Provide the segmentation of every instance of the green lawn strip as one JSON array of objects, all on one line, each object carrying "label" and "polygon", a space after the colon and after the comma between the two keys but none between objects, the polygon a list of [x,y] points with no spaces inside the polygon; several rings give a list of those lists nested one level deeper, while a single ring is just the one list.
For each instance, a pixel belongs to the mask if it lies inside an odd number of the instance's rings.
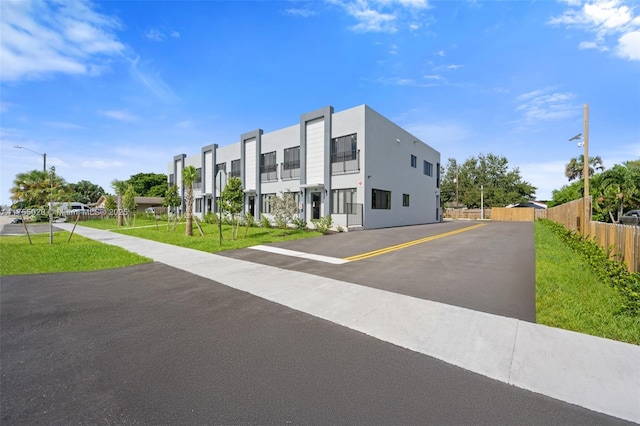
[{"label": "green lawn strip", "polygon": [[40,234],[30,235],[34,244],[30,245],[26,236],[0,236],[0,275],[34,274],[41,273],[91,271],[122,267],[150,262],[151,259],[129,252],[121,248],[101,243],[76,235],[67,243],[69,232],[55,232],[54,237],[54,245],[49,245],[49,234]]},{"label": "green lawn strip", "polygon": [[[117,219],[113,218],[101,218],[98,217],[87,220],[78,221],[78,225],[79,225],[106,230],[118,229],[117,223]],[[142,216],[135,219],[135,224],[133,220],[130,220],[128,227],[124,221],[123,222],[125,225],[121,228],[141,227],[150,226],[155,227],[156,221],[145,216]],[[158,226],[166,226],[166,221],[158,220]],[[74,223],[73,219],[68,221],[67,223]]]},{"label": "green lawn strip", "polygon": [[193,227],[193,237],[185,236],[185,223],[181,222],[174,231],[172,224],[167,231],[166,223],[158,229],[154,227],[134,228],[121,227],[116,232],[129,235],[174,245],[212,253],[217,252],[244,248],[257,245],[308,238],[323,235],[319,232],[310,230],[303,230],[251,227],[247,228],[241,227],[238,233],[238,239],[232,240],[231,236],[231,227],[223,224],[223,240],[221,246],[219,242],[219,233],[218,224],[200,223],[205,235],[201,236],[196,226]]},{"label": "green lawn strip", "polygon": [[545,325],[635,344],[640,344],[640,317],[623,311],[624,297],[615,289],[606,283],[602,283],[582,260],[554,234],[552,230],[540,222],[535,222],[536,263],[536,308],[537,322]]}]

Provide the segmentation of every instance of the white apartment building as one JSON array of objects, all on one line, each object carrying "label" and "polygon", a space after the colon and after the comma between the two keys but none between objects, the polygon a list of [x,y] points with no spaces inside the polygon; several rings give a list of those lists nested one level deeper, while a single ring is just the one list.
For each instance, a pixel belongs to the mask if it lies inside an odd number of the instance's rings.
[{"label": "white apartment building", "polygon": [[220,193],[220,177],[236,176],[241,179],[245,193],[244,212],[251,213],[258,221],[263,214],[269,217],[271,212],[271,199],[282,192],[292,192],[299,206],[299,215],[308,222],[331,214],[334,225],[346,228],[362,227],[366,229],[430,223],[441,221],[440,192],[440,153],[366,105],[362,105],[335,113],[331,106],[301,115],[299,123],[266,134],[260,128],[241,135],[239,142],[221,147],[215,144],[202,147],[199,153],[188,156],[184,154],[176,155],[168,166],[169,184],[178,184],[178,191],[184,201],[184,189],[181,176],[183,168],[191,165],[198,169],[198,179],[194,187],[194,213],[200,217],[217,210],[216,201]]}]

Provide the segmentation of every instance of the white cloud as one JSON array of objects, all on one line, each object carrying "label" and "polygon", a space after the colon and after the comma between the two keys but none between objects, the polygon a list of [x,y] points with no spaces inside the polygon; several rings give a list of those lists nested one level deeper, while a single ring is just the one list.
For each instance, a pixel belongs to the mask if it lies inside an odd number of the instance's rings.
[{"label": "white cloud", "polygon": [[106,169],[122,167],[124,163],[120,161],[110,160],[89,160],[81,162],[81,167],[96,169]]},{"label": "white cloud", "polygon": [[158,30],[154,29],[151,29],[146,32],[142,35],[146,38],[153,41],[157,41],[160,42],[166,40],[166,35]]},{"label": "white cloud", "polygon": [[356,32],[388,32],[392,33],[398,31],[395,22],[397,18],[394,14],[384,13],[368,8],[369,7],[361,8],[357,6],[348,6],[347,11],[359,22],[350,28]]},{"label": "white cloud", "polygon": [[445,79],[440,75],[424,75],[423,78],[429,80],[434,80],[441,81]]},{"label": "white cloud", "polygon": [[150,91],[157,97],[165,101],[171,101],[177,98],[169,86],[164,81],[161,77],[159,72],[145,69],[148,68],[148,64],[144,62],[141,62],[140,57],[136,57],[135,59],[131,59],[129,68],[131,75]]},{"label": "white cloud", "polygon": [[193,126],[193,122],[190,120],[185,120],[178,122],[176,125],[176,127],[181,128],[189,128]]},{"label": "white cloud", "polygon": [[429,4],[427,0],[330,0],[330,3],[340,5],[357,23],[349,28],[356,32],[382,32],[393,33],[402,28],[406,28],[413,32],[421,27],[420,19],[422,18],[420,12],[425,9],[429,8]]},{"label": "white cloud", "polygon": [[450,69],[455,70],[462,67],[462,65],[456,64],[452,64],[445,67],[448,69]]},{"label": "white cloud", "polygon": [[552,90],[547,88],[530,92],[516,97],[516,102],[520,103],[516,108],[522,115],[524,121],[529,123],[539,121],[566,119],[578,115],[580,111],[579,107],[570,102],[574,97],[573,93],[565,92],[548,93]]},{"label": "white cloud", "polygon": [[152,41],[161,42],[165,41],[168,37],[175,38],[179,38],[180,36],[179,32],[175,31],[169,31],[168,35],[164,32],[158,29],[154,29],[152,28],[145,32],[142,36]]},{"label": "white cloud", "polygon": [[445,56],[445,52],[442,50],[438,51],[433,53],[438,56],[443,57]]},{"label": "white cloud", "polygon": [[54,73],[95,75],[102,71],[109,57],[120,55],[125,51],[125,47],[118,39],[115,33],[121,26],[117,19],[99,13],[93,10],[90,3],[80,0],[72,2],[46,2],[4,1],[0,2],[0,56],[2,60],[0,79],[6,81],[13,81],[25,79],[42,78]]},{"label": "white cloud", "polygon": [[100,111],[100,114],[107,117],[117,120],[127,122],[131,122],[135,121],[139,118],[123,110],[108,110],[106,111]]},{"label": "white cloud", "polygon": [[522,178],[537,188],[536,193],[536,199],[541,200],[550,200],[553,189],[559,189],[568,183],[567,179],[564,174],[566,161],[550,161],[548,162],[541,162],[522,164],[518,166]]},{"label": "white cloud", "polygon": [[627,33],[620,37],[618,41],[617,54],[625,59],[634,60],[640,61],[640,31],[636,31]]},{"label": "white cloud", "polygon": [[289,8],[291,9],[287,9],[283,12],[287,15],[304,18],[307,18],[313,16],[316,12],[312,10],[303,8]]},{"label": "white cloud", "polygon": [[593,41],[584,41],[579,44],[578,48],[581,50],[591,49],[595,49],[601,51],[605,51],[609,50],[608,47]]},{"label": "white cloud", "polygon": [[622,0],[598,0],[584,4],[573,1],[567,2],[571,8],[561,15],[552,18],[547,22],[552,25],[561,25],[586,31],[595,35],[595,40],[580,42],[578,48],[583,49],[596,49],[602,51],[608,51],[617,39],[618,43],[614,51],[620,57],[630,60],[640,60],[640,37],[636,34],[640,33],[640,16],[635,15],[635,8],[628,7]]}]

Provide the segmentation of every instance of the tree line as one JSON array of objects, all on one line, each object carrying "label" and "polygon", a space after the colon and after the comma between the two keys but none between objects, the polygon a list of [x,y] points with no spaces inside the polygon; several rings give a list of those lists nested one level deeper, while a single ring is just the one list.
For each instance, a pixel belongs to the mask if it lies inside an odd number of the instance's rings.
[{"label": "tree line", "polygon": [[442,203],[446,206],[456,207],[479,208],[482,202],[485,208],[498,207],[529,201],[535,199],[536,187],[523,180],[517,167],[509,168],[508,161],[506,157],[490,153],[485,155],[481,153],[479,155],[470,157],[461,164],[455,158],[449,158],[446,166],[442,168],[441,197]]},{"label": "tree line", "polygon": [[[627,161],[620,164],[615,164],[611,169],[605,169],[600,156],[588,158],[590,194],[592,198],[592,216],[595,221],[616,223],[624,212],[633,209],[640,209],[640,160]],[[570,183],[552,191],[552,199],[549,203],[550,207],[566,203],[584,197],[584,155],[571,159],[565,168],[565,175]]]}]

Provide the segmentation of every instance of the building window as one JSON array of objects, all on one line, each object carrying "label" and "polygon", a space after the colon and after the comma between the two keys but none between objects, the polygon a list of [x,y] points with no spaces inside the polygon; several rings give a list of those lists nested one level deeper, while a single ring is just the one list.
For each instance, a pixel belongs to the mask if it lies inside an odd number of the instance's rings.
[{"label": "building window", "polygon": [[260,160],[260,166],[261,180],[262,182],[271,181],[277,180],[277,172],[276,151],[267,153],[261,154]]},{"label": "building window", "polygon": [[175,178],[174,174],[170,174],[169,177],[169,181],[168,186],[170,187],[174,185],[175,185]]},{"label": "building window", "polygon": [[202,198],[196,198],[195,201],[195,212],[197,213],[201,213],[202,211]]},{"label": "building window", "polygon": [[294,179],[300,177],[300,146],[295,147],[284,149],[284,162],[282,163],[281,176],[282,179]]},{"label": "building window", "polygon": [[440,188],[440,163],[437,163],[436,168],[437,178],[436,187],[439,188]]},{"label": "building window", "polygon": [[261,197],[261,213],[263,213],[267,214],[272,213],[272,202],[273,198],[277,195],[275,193],[271,193],[269,194],[262,194]]},{"label": "building window", "polygon": [[296,169],[300,169],[300,146],[289,148],[284,150],[284,158],[283,169],[287,170]]},{"label": "building window", "polygon": [[350,188],[346,189],[342,189],[332,190],[332,214],[355,214],[356,208],[357,191],[356,188]]},{"label": "building window", "polygon": [[215,165],[215,169],[214,176],[217,176],[219,171],[223,171],[226,172],[226,162],[224,163],[219,163]]},{"label": "building window", "polygon": [[231,168],[230,177],[240,177],[241,173],[241,160],[239,159],[237,160],[232,160],[231,163]]},{"label": "building window", "polygon": [[403,194],[403,205],[404,207],[408,207],[410,202],[410,198],[409,194]]},{"label": "building window", "polygon": [[357,134],[352,134],[350,135],[344,136],[332,139],[330,148],[331,156],[331,163],[343,162],[357,159]]},{"label": "building window", "polygon": [[197,168],[196,171],[196,178],[194,182],[193,187],[196,190],[200,190],[202,187],[202,168]]},{"label": "building window", "polygon": [[423,163],[423,172],[425,175],[432,176],[433,174],[433,167],[432,163],[425,161]]},{"label": "building window", "polygon": [[417,157],[415,155],[411,155],[411,167],[413,168],[417,168]]},{"label": "building window", "polygon": [[376,189],[372,189],[372,209],[391,209],[391,191],[388,191]]}]

